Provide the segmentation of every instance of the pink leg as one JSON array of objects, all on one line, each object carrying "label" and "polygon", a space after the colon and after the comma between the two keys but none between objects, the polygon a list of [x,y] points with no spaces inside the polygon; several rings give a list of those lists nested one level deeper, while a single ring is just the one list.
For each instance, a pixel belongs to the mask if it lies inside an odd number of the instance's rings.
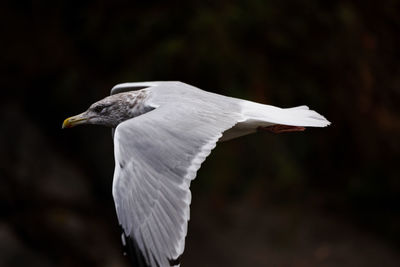
[{"label": "pink leg", "polygon": [[293,132],[304,131],[305,129],[305,127],[295,126],[283,125],[275,124],[277,125],[273,125],[265,127],[259,127],[258,130],[263,131],[271,132],[276,134],[278,133]]}]

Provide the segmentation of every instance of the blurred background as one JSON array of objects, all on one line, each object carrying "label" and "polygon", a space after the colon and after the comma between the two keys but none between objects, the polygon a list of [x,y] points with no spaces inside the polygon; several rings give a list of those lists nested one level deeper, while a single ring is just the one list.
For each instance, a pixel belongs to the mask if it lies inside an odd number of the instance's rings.
[{"label": "blurred background", "polygon": [[179,80],[213,92],[283,107],[307,104],[328,118],[333,124],[328,128],[278,135],[260,133],[220,144],[203,165],[192,185],[191,219],[181,266],[400,266],[400,170],[400,60],[400,1],[326,1],[296,0],[286,1],[248,0],[244,1],[7,1],[0,4],[1,59],[0,154],[0,266],[129,266],[123,255],[111,191],[114,162],[110,129],[92,126],[61,130],[62,120],[85,110],[92,103],[108,95],[111,87],[120,82],[163,80]]}]

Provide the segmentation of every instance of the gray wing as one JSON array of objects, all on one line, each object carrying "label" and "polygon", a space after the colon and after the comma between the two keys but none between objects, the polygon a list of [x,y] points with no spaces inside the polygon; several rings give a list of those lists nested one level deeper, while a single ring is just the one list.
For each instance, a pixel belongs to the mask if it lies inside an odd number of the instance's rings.
[{"label": "gray wing", "polygon": [[196,105],[196,101],[186,102],[172,103],[162,105],[156,109],[138,117],[123,122],[116,129],[114,138],[115,166],[113,185],[113,194],[118,218],[126,236],[133,239],[148,265],[153,266],[167,266],[178,265],[177,259],[183,253],[189,217],[189,206],[191,201],[190,182],[194,179],[201,164],[209,154],[224,131],[235,125],[240,118],[240,114],[224,109],[224,105],[218,106],[206,101]]}]

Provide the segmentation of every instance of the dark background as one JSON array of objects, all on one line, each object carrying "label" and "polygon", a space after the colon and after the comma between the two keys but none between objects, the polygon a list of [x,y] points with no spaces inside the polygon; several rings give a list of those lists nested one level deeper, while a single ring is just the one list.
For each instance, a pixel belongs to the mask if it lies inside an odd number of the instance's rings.
[{"label": "dark background", "polygon": [[400,8],[399,1],[314,1],[308,0],[274,1],[247,0],[243,1],[123,1],[17,1],[0,3],[1,94],[0,115],[0,266],[129,266],[122,253],[111,190],[114,162],[110,129],[92,126],[61,130],[62,120],[85,110],[90,104],[106,96],[114,84],[131,81],[179,80],[213,92],[284,107],[306,104],[327,117],[333,124],[327,128],[282,135],[256,134],[220,144],[204,164],[192,186],[193,198],[189,228],[182,266],[400,266],[400,210],[399,206],[400,194],[400,100]]}]

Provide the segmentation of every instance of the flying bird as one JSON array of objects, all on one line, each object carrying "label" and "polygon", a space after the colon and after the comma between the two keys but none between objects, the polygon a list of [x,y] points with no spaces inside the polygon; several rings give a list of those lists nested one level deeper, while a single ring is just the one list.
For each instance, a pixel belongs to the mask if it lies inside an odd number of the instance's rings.
[{"label": "flying bird", "polygon": [[281,108],[208,92],[181,82],[141,82],[118,84],[111,89],[111,95],[91,105],[88,110],[78,115],[66,119],[61,128],[68,128],[82,124],[93,124],[112,127],[114,145],[115,167],[112,189],[118,220],[123,230],[121,238],[128,254],[130,254],[136,266],[178,266],[180,257],[184,250],[191,199],[190,185],[202,163],[219,141],[225,141],[262,130],[276,133],[298,131],[302,131],[307,127],[324,127],[330,124],[323,116],[305,106],[289,108]]}]

